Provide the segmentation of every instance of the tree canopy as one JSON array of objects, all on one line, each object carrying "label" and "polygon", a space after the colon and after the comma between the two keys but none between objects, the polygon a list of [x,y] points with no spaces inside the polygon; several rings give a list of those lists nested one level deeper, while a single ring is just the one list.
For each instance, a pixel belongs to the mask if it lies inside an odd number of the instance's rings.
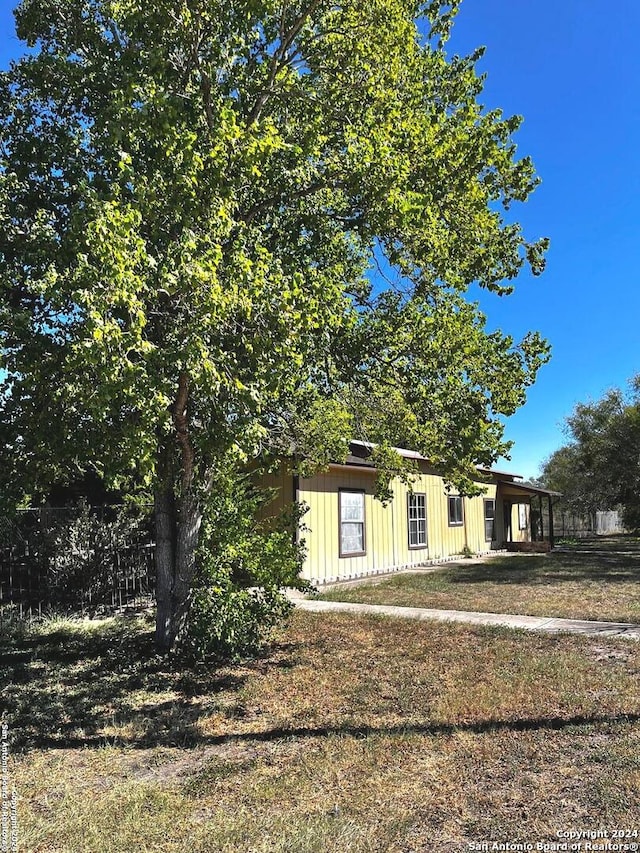
[{"label": "tree canopy", "polygon": [[598,511],[622,507],[624,523],[631,529],[640,528],[640,375],[632,380],[627,394],[621,389],[610,389],[597,402],[579,403],[566,421],[569,443],[555,451],[543,465],[541,480],[546,487],[562,492],[564,502],[575,512],[592,515]]},{"label": "tree canopy", "polygon": [[[521,120],[481,106],[482,79],[474,69],[481,50],[468,57],[448,56],[444,45],[457,4],[400,0],[157,0],[23,0],[16,12],[18,34],[33,50],[0,76],[0,439],[3,498],[14,503],[54,482],[90,468],[119,488],[134,483],[155,492],[157,516],[166,522],[157,543],[160,565],[166,562],[174,616],[189,595],[203,505],[217,478],[271,453],[320,464],[346,453],[349,437],[410,445],[430,458],[450,480],[468,488],[475,463],[489,464],[507,450],[501,418],[518,408],[548,350],[536,332],[517,343],[507,334],[487,331],[479,308],[464,299],[472,282],[506,296],[523,265],[541,272],[546,239],[529,240],[504,211],[527,198],[538,182],[530,158],[517,158],[513,136]],[[381,265],[398,275],[402,286],[387,285],[371,272]]]}]

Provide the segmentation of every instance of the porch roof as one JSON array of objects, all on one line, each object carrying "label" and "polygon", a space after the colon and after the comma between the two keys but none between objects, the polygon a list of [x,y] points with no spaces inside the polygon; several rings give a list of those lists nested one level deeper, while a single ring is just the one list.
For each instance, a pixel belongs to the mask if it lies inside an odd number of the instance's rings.
[{"label": "porch roof", "polygon": [[504,482],[498,478],[501,493],[506,496],[510,495],[517,497],[539,495],[550,497],[559,497],[562,493],[525,483]]}]

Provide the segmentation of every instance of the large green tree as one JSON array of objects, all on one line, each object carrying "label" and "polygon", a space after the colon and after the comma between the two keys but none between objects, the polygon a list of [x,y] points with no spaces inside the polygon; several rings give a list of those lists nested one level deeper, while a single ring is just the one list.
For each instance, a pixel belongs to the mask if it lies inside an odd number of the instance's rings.
[{"label": "large green tree", "polygon": [[[505,450],[500,417],[515,411],[547,353],[536,333],[518,343],[498,332],[486,334],[483,315],[463,298],[471,282],[505,295],[524,263],[541,272],[545,240],[530,242],[504,212],[515,201],[524,201],[538,182],[529,158],[517,159],[512,137],[520,121],[482,108],[476,62],[480,55],[448,58],[444,44],[457,3],[365,0],[23,0],[16,12],[18,34],[33,49],[0,78],[0,341],[3,375],[0,447],[4,497],[14,501],[90,466],[114,485],[141,484],[155,495],[158,574],[158,645],[171,648],[187,614],[204,506],[218,479],[271,452],[319,463],[346,452],[349,436],[411,442],[455,481],[468,485],[473,463],[489,463]],[[402,286],[380,286],[390,269]],[[404,428],[394,428],[389,408],[395,408]]]},{"label": "large green tree", "polygon": [[598,510],[608,510],[622,506],[625,524],[632,529],[640,528],[640,376],[633,379],[627,393],[620,389],[611,389],[595,402],[579,403],[565,422],[569,442],[553,453],[543,465],[541,479],[545,486],[563,493],[563,502],[573,511],[594,516]]}]

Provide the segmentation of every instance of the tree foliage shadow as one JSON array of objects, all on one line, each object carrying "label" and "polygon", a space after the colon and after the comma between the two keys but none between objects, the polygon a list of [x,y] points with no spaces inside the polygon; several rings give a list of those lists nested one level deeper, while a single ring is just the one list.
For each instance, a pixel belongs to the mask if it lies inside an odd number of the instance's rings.
[{"label": "tree foliage shadow", "polygon": [[[12,750],[94,748],[113,744],[139,750],[163,746],[192,747],[338,736],[365,737],[414,733],[429,736],[449,736],[458,732],[483,733],[505,731],[557,730],[579,726],[607,726],[640,722],[640,714],[587,715],[484,720],[469,722],[408,721],[404,724],[357,725],[350,720],[325,726],[273,727],[265,730],[210,734],[198,729],[198,719],[211,712],[211,707],[191,701],[196,697],[206,697],[207,702],[220,702],[231,718],[241,720],[246,711],[238,701],[238,691],[252,674],[268,675],[273,668],[294,667],[299,646],[290,642],[274,647],[270,657],[235,666],[188,667],[178,658],[167,658],[154,654],[152,630],[116,621],[87,632],[71,627],[40,633],[5,632],[0,657],[0,673],[5,687],[0,708],[4,720],[9,722]],[[112,739],[103,732],[116,720],[121,733]],[[131,704],[131,695],[139,697],[143,690],[144,703]]]},{"label": "tree foliage shadow", "polygon": [[[611,729],[640,723],[640,713],[620,713],[603,715],[576,715],[564,717],[534,717],[526,718],[477,720],[472,722],[441,723],[428,721],[403,723],[391,725],[355,725],[348,723],[325,726],[278,727],[259,731],[236,732],[201,736],[195,741],[178,744],[185,747],[206,746],[221,746],[244,743],[269,743],[294,739],[324,739],[332,737],[352,737],[359,738],[419,735],[430,737],[450,737],[462,733],[467,733],[480,735],[504,732],[512,733],[585,729],[594,727]],[[70,737],[63,740],[44,736],[36,744],[39,748],[58,749],[97,747],[103,745],[103,740],[93,737],[84,738]],[[135,749],[145,749],[156,745],[145,741],[136,741],[126,745]]]},{"label": "tree foliage shadow", "polygon": [[636,542],[623,542],[616,548],[601,548],[602,543],[590,539],[591,547],[564,547],[545,555],[525,555],[499,556],[481,563],[475,563],[467,566],[459,565],[446,572],[448,583],[455,584],[492,583],[509,585],[530,584],[550,585],[583,581],[589,581],[615,584],[619,583],[640,582],[640,545]]},{"label": "tree foliage shadow", "polygon": [[[204,696],[209,703],[227,692],[232,695],[243,685],[248,673],[247,667],[222,666],[215,668],[188,665],[179,656],[167,658],[154,653],[153,630],[120,619],[85,630],[71,625],[48,631],[3,630],[0,657],[0,677],[4,686],[0,707],[3,720],[9,724],[12,749],[25,750],[54,742],[60,746],[112,742],[104,731],[114,727],[123,733],[122,740],[141,741],[140,745],[182,745],[198,740],[197,723],[204,712],[201,704],[192,700]],[[119,743],[120,737],[116,734],[112,740]]]}]

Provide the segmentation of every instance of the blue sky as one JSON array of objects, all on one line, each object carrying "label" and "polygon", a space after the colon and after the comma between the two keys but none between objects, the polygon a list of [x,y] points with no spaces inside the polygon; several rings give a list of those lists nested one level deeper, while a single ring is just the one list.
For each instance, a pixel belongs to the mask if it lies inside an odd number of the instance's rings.
[{"label": "blue sky", "polygon": [[466,54],[479,44],[488,48],[479,68],[488,74],[482,103],[525,116],[516,138],[519,153],[531,155],[543,182],[527,203],[513,208],[529,237],[550,236],[551,242],[545,274],[540,278],[523,275],[516,282],[516,294],[502,299],[482,293],[479,300],[490,325],[520,336],[529,329],[540,330],[553,346],[552,359],[529,392],[527,404],[507,422],[506,436],[516,442],[508,468],[526,476],[536,475],[539,463],[565,440],[561,424],[577,402],[598,398],[608,387],[623,386],[640,368],[640,297],[637,256],[640,245],[640,56],[637,45],[640,30],[640,4],[635,0],[623,0],[610,7],[590,0],[536,0],[463,0],[448,50]]},{"label": "blue sky", "polygon": [[[499,328],[519,338],[528,330],[538,330],[553,344],[552,362],[542,369],[524,407],[507,422],[506,436],[515,441],[511,461],[500,465],[528,477],[536,475],[540,462],[564,441],[562,422],[578,401],[598,398],[608,387],[624,385],[640,368],[639,340],[640,302],[636,256],[640,247],[640,55],[636,46],[640,30],[640,4],[635,0],[621,0],[609,8],[594,0],[464,0],[453,30],[448,52],[467,53],[482,44],[488,48],[479,68],[488,74],[482,101],[488,108],[501,107],[506,114],[523,114],[524,123],[516,138],[519,153],[531,155],[543,182],[527,203],[513,209],[529,238],[551,237],[546,274],[537,279],[524,274],[517,280],[515,294],[505,298],[474,292],[488,318],[488,328]],[[13,31],[12,2],[0,0],[0,68],[23,50]]]}]

